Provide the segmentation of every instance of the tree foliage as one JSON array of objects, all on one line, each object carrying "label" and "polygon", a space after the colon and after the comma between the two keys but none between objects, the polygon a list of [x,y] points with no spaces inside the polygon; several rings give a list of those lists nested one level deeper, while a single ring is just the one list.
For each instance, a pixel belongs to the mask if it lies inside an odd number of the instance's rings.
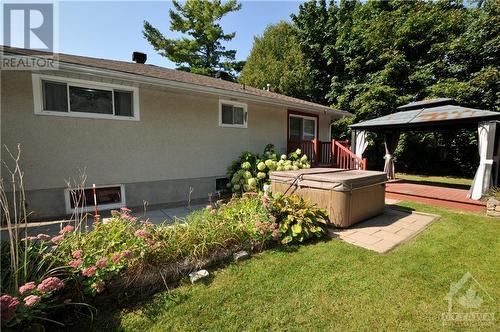
[{"label": "tree foliage", "polygon": [[312,72],[317,72],[313,77],[321,94],[315,101],[320,101],[322,96],[331,104],[355,114],[357,121],[394,113],[395,107],[407,102],[430,97],[450,97],[467,105],[494,110],[500,110],[498,86],[500,78],[499,67],[500,27],[499,14],[500,2],[496,0],[486,0],[468,7],[459,1],[439,1],[435,2],[417,1],[368,1],[364,3],[357,1],[341,1],[338,5],[334,2],[327,4],[323,0],[304,3],[293,18],[296,25],[301,46]]},{"label": "tree foliage", "polygon": [[172,39],[165,36],[148,22],[144,21],[143,35],[159,54],[175,62],[179,69],[205,75],[213,76],[216,72],[221,71],[234,74],[234,72],[242,69],[242,63],[235,60],[236,51],[226,49],[221,42],[233,40],[235,33],[225,33],[219,23],[222,17],[231,12],[239,10],[242,5],[235,0],[228,0],[222,4],[220,0],[189,0],[182,4],[174,0],[173,5],[175,10],[169,10],[170,24],[170,30],[186,34],[191,38],[183,37],[179,39]]},{"label": "tree foliage", "polygon": [[278,24],[268,26],[261,37],[255,37],[253,47],[239,78],[240,82],[254,87],[263,88],[270,84],[272,91],[301,98],[307,98],[308,85],[310,82],[309,71],[303,55],[298,45],[295,27],[286,22],[279,22]]},{"label": "tree foliage", "polygon": [[[295,29],[289,29],[297,41],[309,74],[310,81],[304,85],[297,85],[298,92],[291,89],[281,91],[290,95],[333,106],[353,113],[355,117],[351,120],[344,120],[334,126],[336,137],[348,137],[348,121],[357,122],[393,113],[402,104],[427,98],[442,97],[452,98],[462,105],[500,112],[500,0],[473,1],[465,5],[461,0],[416,1],[390,0],[386,1],[370,0],[365,2],[341,0],[340,2],[320,0],[306,2],[300,5],[298,13],[291,16]],[[420,146],[425,146],[425,155],[443,159],[447,148],[457,154],[447,158],[450,172],[461,172],[469,176],[477,165],[476,156],[470,158],[470,152],[478,148],[473,131],[464,131],[454,135],[444,132],[428,135],[408,133],[403,138],[399,156],[404,159],[403,168],[419,164],[414,152]],[[256,75],[252,71],[262,71],[263,66],[253,68],[249,66],[245,73],[246,77]],[[378,151],[366,152],[378,156]]]}]

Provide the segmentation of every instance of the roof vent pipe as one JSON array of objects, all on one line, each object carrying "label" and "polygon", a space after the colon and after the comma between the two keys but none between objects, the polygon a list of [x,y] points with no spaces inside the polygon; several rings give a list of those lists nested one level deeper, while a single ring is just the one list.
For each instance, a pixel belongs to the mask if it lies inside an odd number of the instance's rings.
[{"label": "roof vent pipe", "polygon": [[270,91],[270,87],[271,87],[270,83],[267,83],[266,88],[267,91]]},{"label": "roof vent pipe", "polygon": [[135,62],[139,64],[143,64],[145,63],[147,59],[147,55],[145,53],[139,52],[135,51],[137,52],[133,52],[132,59]]}]

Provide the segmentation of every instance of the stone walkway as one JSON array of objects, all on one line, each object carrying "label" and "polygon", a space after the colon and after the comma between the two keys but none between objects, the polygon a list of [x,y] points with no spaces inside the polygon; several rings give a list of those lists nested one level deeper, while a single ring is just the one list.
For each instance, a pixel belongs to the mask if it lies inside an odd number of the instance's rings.
[{"label": "stone walkway", "polygon": [[[186,207],[173,207],[175,208],[154,209],[150,211],[146,211],[146,213],[137,211],[139,209],[133,209],[132,215],[139,218],[141,220],[149,219],[152,223],[157,224],[165,223],[169,224],[173,223],[176,219],[182,222],[190,212],[190,210]],[[51,236],[57,235],[60,229],[69,222],[65,220],[60,221],[42,222],[29,223],[27,232],[29,236],[35,236],[41,233],[47,234]],[[0,233],[0,239],[4,240],[8,238],[8,232],[4,226]],[[192,211],[199,210],[206,207],[206,204],[198,204],[190,206]],[[89,227],[89,231],[92,227],[92,221],[90,218],[88,222]]]},{"label": "stone walkway", "polygon": [[386,207],[384,214],[375,217],[346,229],[331,229],[329,234],[333,237],[358,246],[381,253],[387,252],[402,243],[407,241],[425,229],[431,223],[439,218],[438,216],[411,211],[402,210]]}]

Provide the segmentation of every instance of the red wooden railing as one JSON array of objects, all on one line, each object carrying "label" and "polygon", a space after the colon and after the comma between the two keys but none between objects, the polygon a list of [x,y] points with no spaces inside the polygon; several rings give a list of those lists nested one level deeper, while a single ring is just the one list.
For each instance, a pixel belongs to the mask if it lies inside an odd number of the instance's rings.
[{"label": "red wooden railing", "polygon": [[349,149],[349,141],[339,141],[335,140],[329,141],[319,141],[315,139],[313,140],[288,141],[288,153],[295,151],[297,148],[301,149],[303,154],[307,155],[310,161],[313,166],[329,166],[338,168],[353,169],[357,169],[366,170],[366,159],[360,158]]},{"label": "red wooden railing", "polygon": [[317,150],[317,143],[315,139],[313,140],[288,141],[288,149],[287,147],[288,153],[295,151],[296,149],[300,149],[301,150],[303,154],[307,155],[309,161],[313,164],[315,164],[317,160],[316,156],[318,155]]},{"label": "red wooden railing", "polygon": [[332,153],[334,157],[334,161],[333,163],[336,167],[346,169],[355,169],[366,170],[366,158],[360,158],[349,149],[342,144],[342,142],[332,140]]},{"label": "red wooden railing", "polygon": [[330,165],[333,163],[332,156],[332,142],[330,141],[320,141],[319,144],[319,164],[324,165]]}]

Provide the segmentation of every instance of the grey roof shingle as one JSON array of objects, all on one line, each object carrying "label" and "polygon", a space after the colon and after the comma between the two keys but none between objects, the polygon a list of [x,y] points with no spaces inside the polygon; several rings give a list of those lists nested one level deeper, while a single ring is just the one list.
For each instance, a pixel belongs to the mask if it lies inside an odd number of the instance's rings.
[{"label": "grey roof shingle", "polygon": [[[102,69],[160,79],[225,90],[232,92],[236,92],[256,97],[262,97],[284,102],[300,107],[301,105],[318,110],[327,110],[335,112],[341,115],[349,116],[351,114],[345,111],[338,110],[322,105],[291,97],[241,84],[210,77],[148,64],[140,64],[133,62],[129,62],[103,59],[59,53],[54,53],[59,62],[72,64],[95,68]],[[9,54],[23,56],[46,56],[52,54],[44,52],[26,49],[14,48],[4,46],[0,46],[0,50],[2,54]]]}]

